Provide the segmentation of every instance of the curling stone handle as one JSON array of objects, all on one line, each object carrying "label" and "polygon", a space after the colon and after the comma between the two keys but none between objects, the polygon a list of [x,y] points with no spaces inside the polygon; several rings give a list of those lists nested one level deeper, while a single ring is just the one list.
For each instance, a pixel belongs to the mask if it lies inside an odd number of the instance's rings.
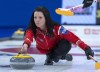
[{"label": "curling stone handle", "polygon": [[17,56],[18,56],[23,53],[20,52],[19,51]]},{"label": "curling stone handle", "polygon": [[18,54],[22,54],[22,47],[19,52],[18,53]]},{"label": "curling stone handle", "polygon": [[21,51],[22,47],[18,53],[18,55],[22,54],[22,49]]},{"label": "curling stone handle", "polygon": [[89,56],[93,61],[97,62],[99,61],[96,61],[90,54]]},{"label": "curling stone handle", "polygon": [[23,54],[20,52],[18,52],[18,54]]},{"label": "curling stone handle", "polygon": [[22,54],[23,53],[22,50],[23,46],[18,53],[18,54]]}]

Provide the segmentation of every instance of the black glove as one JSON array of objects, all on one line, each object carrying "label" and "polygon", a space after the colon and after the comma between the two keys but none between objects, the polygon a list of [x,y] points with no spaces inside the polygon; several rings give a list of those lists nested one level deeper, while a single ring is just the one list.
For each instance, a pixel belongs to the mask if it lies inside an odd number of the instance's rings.
[{"label": "black glove", "polygon": [[89,57],[90,54],[93,58],[94,57],[94,53],[92,49],[90,47],[86,47],[85,53],[87,57],[88,60],[92,58]]},{"label": "black glove", "polygon": [[83,3],[83,5],[84,3],[83,8],[86,8],[92,5],[93,1],[94,0],[84,0]]}]

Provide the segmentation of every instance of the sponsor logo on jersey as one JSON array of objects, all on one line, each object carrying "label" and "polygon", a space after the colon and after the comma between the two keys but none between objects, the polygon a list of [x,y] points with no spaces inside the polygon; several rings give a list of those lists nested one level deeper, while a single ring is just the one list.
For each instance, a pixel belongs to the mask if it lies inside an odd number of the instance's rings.
[{"label": "sponsor logo on jersey", "polygon": [[67,28],[66,30],[62,25],[59,31],[60,34],[67,34],[68,32]]}]

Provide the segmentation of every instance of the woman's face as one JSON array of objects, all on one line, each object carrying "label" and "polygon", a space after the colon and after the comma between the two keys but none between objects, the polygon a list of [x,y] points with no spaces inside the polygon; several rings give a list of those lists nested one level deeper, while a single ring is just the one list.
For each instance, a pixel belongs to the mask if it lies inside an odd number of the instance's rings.
[{"label": "woman's face", "polygon": [[34,14],[34,21],[37,27],[42,28],[44,28],[46,26],[45,23],[45,21],[46,23],[45,18],[42,12],[35,11]]}]

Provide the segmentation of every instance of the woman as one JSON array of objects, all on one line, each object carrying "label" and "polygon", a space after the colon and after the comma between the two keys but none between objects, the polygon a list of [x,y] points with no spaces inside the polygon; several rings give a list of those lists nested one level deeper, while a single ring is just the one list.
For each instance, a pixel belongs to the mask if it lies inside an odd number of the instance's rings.
[{"label": "woman", "polygon": [[33,41],[33,37],[36,41],[36,48],[42,53],[46,54],[47,57],[45,61],[45,65],[53,65],[53,61],[56,62],[60,61],[58,60],[61,59],[63,60],[64,59],[71,61],[72,60],[72,56],[69,54],[67,53],[70,51],[71,47],[71,43],[78,45],[79,47],[85,51],[87,58],[87,59],[91,59],[89,57],[89,55],[94,56],[94,54],[90,47],[82,41],[75,35],[71,32],[67,30],[62,26],[52,20],[50,16],[49,11],[44,7],[37,7],[33,13],[31,18],[30,23],[25,33],[25,37],[23,45],[23,48],[20,50],[23,52],[27,52],[27,50],[30,46]]}]

